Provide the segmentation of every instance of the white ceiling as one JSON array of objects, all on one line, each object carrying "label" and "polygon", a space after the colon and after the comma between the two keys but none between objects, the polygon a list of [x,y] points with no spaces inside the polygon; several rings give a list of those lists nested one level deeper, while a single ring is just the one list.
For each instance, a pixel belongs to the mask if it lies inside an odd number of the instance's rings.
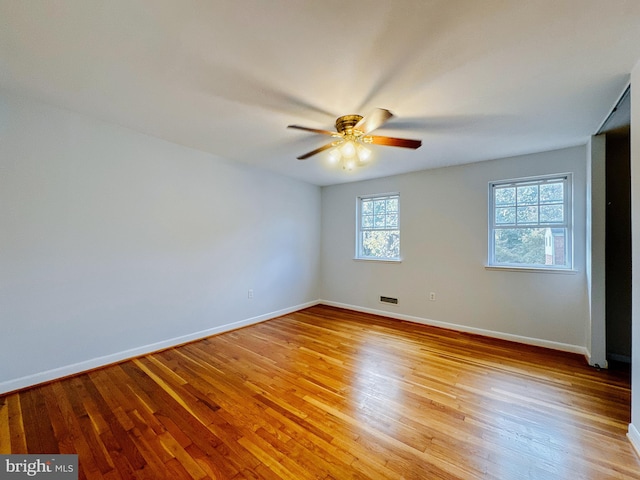
[{"label": "white ceiling", "polygon": [[[363,0],[359,1],[311,0],[0,0],[0,87],[225,158],[258,166],[320,186],[583,144],[601,125],[627,84],[630,71],[640,57],[640,0]],[[376,134],[422,139],[424,145],[416,151],[376,145],[373,165],[350,172],[327,167],[327,152],[299,162],[295,157],[327,142],[327,137],[285,128],[290,123],[331,130],[337,116],[353,113],[365,114],[374,107],[387,108],[397,115]]]}]

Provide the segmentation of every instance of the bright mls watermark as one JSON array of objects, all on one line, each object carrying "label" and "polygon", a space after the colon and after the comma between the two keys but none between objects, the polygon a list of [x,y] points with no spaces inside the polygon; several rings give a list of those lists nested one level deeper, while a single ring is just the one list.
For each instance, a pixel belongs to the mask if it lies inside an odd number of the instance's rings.
[{"label": "bright mls watermark", "polygon": [[50,480],[78,480],[78,456],[74,454],[30,454],[26,455],[14,454],[0,455],[0,480],[36,479],[43,478]]}]

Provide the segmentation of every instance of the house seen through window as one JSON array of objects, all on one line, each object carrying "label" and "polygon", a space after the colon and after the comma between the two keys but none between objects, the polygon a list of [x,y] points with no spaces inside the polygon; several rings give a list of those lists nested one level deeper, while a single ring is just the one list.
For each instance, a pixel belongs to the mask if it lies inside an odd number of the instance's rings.
[{"label": "house seen through window", "polygon": [[572,269],[571,243],[572,239],[571,222],[571,174],[504,181],[490,183],[489,266],[512,266],[557,269]]},{"label": "house seen through window", "polygon": [[400,260],[400,205],[399,194],[387,194],[383,195],[358,197],[357,232],[356,258],[361,259],[388,260]]}]

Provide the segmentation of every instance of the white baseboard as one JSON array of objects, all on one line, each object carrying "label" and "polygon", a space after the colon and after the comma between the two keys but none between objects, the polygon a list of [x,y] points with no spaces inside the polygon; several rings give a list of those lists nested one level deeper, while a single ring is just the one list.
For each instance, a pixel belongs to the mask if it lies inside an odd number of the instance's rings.
[{"label": "white baseboard", "polygon": [[365,313],[369,313],[426,325],[485,336],[530,345],[538,346],[555,350],[564,351],[583,355],[588,360],[591,356],[585,347],[581,346],[528,337],[500,332],[444,322],[387,311],[368,308],[324,300],[319,300],[321,304]]},{"label": "white baseboard", "polygon": [[640,457],[640,433],[632,423],[630,423],[628,429],[627,436],[635,450]]},{"label": "white baseboard", "polygon": [[[34,374],[5,381],[0,383],[0,394],[3,394],[108,365],[201,339],[272,319],[283,315],[319,304],[327,305],[365,313],[369,313],[412,322],[521,343],[580,354],[585,356],[589,360],[591,356],[585,347],[510,334],[433,320],[387,311],[362,307],[325,300],[316,300],[243,320],[182,336],[127,350],[48,370]],[[640,436],[637,445],[640,445]]]},{"label": "white baseboard", "polygon": [[50,381],[123,361],[129,359],[180,345],[208,337],[265,321],[318,304],[320,300],[316,300],[254,317],[204,330],[131,349],[48,370],[34,374],[5,381],[0,383],[0,394],[6,393],[33,386]]}]

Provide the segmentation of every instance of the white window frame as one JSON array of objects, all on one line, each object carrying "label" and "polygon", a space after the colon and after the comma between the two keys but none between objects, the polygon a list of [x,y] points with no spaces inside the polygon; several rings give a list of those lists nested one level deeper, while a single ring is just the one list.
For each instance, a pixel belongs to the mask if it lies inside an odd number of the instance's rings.
[{"label": "white window frame", "polygon": [[[545,272],[573,272],[573,173],[556,174],[546,175],[489,182],[488,223],[488,259],[487,268],[540,271]],[[539,185],[556,182],[560,180],[564,185],[563,207],[564,211],[564,222],[556,223],[534,222],[524,223],[520,225],[497,225],[495,221],[495,188],[508,186]],[[566,260],[565,265],[549,265],[518,263],[498,263],[495,259],[495,229],[517,229],[520,228],[565,228],[565,250]]]},{"label": "white window frame", "polygon": [[[400,214],[400,194],[397,192],[357,196],[356,215],[356,231],[355,260],[379,261],[384,262],[401,262],[401,257],[400,250],[401,246],[400,244],[397,257],[386,257],[366,256],[362,254],[362,242],[363,232],[370,231],[397,231],[400,236],[401,225]],[[398,203],[397,220],[397,226],[392,228],[382,228],[378,227],[366,228],[362,226],[362,205],[363,201],[380,200],[385,199],[396,198]]]}]

